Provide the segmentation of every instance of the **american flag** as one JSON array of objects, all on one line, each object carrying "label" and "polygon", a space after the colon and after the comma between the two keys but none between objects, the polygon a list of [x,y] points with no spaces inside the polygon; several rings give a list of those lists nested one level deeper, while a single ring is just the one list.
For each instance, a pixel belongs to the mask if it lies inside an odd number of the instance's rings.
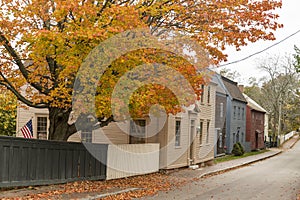
[{"label": "american flag", "polygon": [[22,135],[23,133],[24,138],[33,138],[33,132],[32,123],[32,119],[30,119],[21,129]]}]

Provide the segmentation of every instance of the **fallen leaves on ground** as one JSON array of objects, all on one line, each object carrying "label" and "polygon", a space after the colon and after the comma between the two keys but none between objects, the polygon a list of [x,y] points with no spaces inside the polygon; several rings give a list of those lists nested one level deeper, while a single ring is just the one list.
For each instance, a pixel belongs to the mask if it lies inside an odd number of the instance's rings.
[{"label": "fallen leaves on ground", "polygon": [[139,188],[139,190],[132,191],[123,193],[116,195],[108,196],[102,199],[109,200],[128,200],[133,198],[137,198],[145,196],[151,196],[156,194],[160,191],[167,191],[173,188],[177,188],[185,184],[189,181],[192,181],[193,179],[181,177],[171,177],[166,174],[162,173],[152,173],[154,174],[143,175],[132,177],[120,179],[111,180],[103,181],[79,181],[60,185],[59,189],[49,191],[40,193],[33,193],[26,195],[28,196],[12,198],[13,199],[59,199],[60,195],[66,194],[83,193],[91,192],[100,193],[105,193],[110,190],[117,189],[135,188]]}]

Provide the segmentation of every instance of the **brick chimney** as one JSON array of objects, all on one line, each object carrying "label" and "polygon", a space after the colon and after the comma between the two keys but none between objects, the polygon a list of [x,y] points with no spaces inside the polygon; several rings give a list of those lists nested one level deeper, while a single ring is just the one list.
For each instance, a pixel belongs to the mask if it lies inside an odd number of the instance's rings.
[{"label": "brick chimney", "polygon": [[243,94],[244,92],[244,85],[238,85],[239,89]]}]

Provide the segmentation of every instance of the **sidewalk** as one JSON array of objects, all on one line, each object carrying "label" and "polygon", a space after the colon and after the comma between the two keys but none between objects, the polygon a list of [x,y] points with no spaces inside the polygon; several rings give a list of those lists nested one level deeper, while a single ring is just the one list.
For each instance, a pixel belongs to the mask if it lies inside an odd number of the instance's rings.
[{"label": "sidewalk", "polygon": [[284,150],[286,150],[292,148],[296,143],[299,139],[299,135],[298,134],[292,137],[292,138],[288,140],[284,143],[283,144],[281,148]]},{"label": "sidewalk", "polygon": [[[183,169],[179,169],[166,172],[165,178],[170,180],[174,179],[192,181],[192,180],[209,176],[221,173],[244,166],[275,156],[293,147],[293,145],[298,141],[299,137],[298,135],[285,142],[281,148],[273,148],[269,149],[270,151],[260,154],[243,158],[225,162],[219,163],[215,165],[197,169],[195,170],[187,168]],[[129,185],[127,188],[116,187],[112,187],[104,189],[100,191],[93,191],[77,193],[69,194],[59,193],[61,194],[55,194],[48,197],[41,195],[39,199],[76,199],[86,200],[99,199],[107,197],[114,195],[131,192],[138,192],[146,189],[141,186],[133,187]],[[10,198],[17,199],[28,199],[28,194],[53,193],[56,189],[60,189],[66,186],[64,185],[54,185],[50,186],[45,186],[30,188],[0,192],[0,199]],[[105,184],[103,180],[101,184]],[[92,184],[97,184],[96,182]]]},{"label": "sidewalk", "polygon": [[189,169],[181,170],[177,172],[173,173],[170,174],[170,176],[182,177],[187,178],[200,178],[220,173],[240,167],[248,165],[252,163],[260,161],[277,155],[283,152],[282,151],[281,149],[273,148],[269,151],[264,153],[251,156],[224,162],[216,164],[216,165],[206,167],[197,169],[195,170]]}]

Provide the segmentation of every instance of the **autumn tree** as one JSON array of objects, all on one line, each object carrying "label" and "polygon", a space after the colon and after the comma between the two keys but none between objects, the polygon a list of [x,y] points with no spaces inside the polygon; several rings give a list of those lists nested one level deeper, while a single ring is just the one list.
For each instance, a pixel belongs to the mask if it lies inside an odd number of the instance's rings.
[{"label": "autumn tree", "polygon": [[[135,28],[150,27],[152,34],[158,34],[164,29],[171,31],[178,31],[192,39],[207,52],[214,63],[226,60],[226,55],[223,53],[227,45],[234,45],[237,49],[251,42],[255,42],[261,39],[266,40],[274,40],[274,31],[283,25],[277,23],[278,16],[274,10],[281,7],[281,1],[277,0],[267,1],[250,1],[246,0],[236,1],[195,1],[191,0],[183,1],[118,1],[68,0],[63,1],[49,0],[2,0],[0,4],[0,31],[1,55],[0,84],[11,90],[18,100],[31,107],[48,109],[50,121],[49,140],[65,140],[76,131],[74,124],[67,124],[71,111],[72,91],[76,74],[84,59],[90,51],[103,41],[118,33]],[[144,51],[132,52],[124,59],[120,58],[116,60],[106,72],[106,77],[113,80],[123,74],[125,70],[129,70],[139,63],[153,62],[165,53],[155,52],[149,49]],[[98,106],[97,115],[100,124],[104,125],[115,119],[110,110],[100,110],[110,106],[109,101],[115,81],[111,81],[109,87],[100,87],[97,91]],[[135,101],[143,103],[143,100],[150,100],[145,95],[158,96],[153,90],[160,91],[160,86],[151,85],[140,89],[136,93],[146,93],[140,100],[141,95],[136,96]],[[191,65],[183,61],[181,66],[174,67],[179,71],[195,74],[195,70],[187,70]],[[204,80],[195,75],[195,79],[189,78],[193,86],[197,90],[196,84]],[[161,93],[160,101],[164,102],[171,98]],[[169,106],[168,112],[180,112],[175,106]],[[132,108],[137,109],[141,107],[132,103]],[[25,92],[20,90],[21,86],[26,87]],[[128,61],[131,56],[135,57],[132,62]],[[150,53],[143,57],[144,52]]]},{"label": "autumn tree", "polygon": [[16,130],[16,123],[17,105],[17,100],[15,96],[9,91],[2,87],[0,87],[0,135],[6,135],[11,136],[15,134]]}]

